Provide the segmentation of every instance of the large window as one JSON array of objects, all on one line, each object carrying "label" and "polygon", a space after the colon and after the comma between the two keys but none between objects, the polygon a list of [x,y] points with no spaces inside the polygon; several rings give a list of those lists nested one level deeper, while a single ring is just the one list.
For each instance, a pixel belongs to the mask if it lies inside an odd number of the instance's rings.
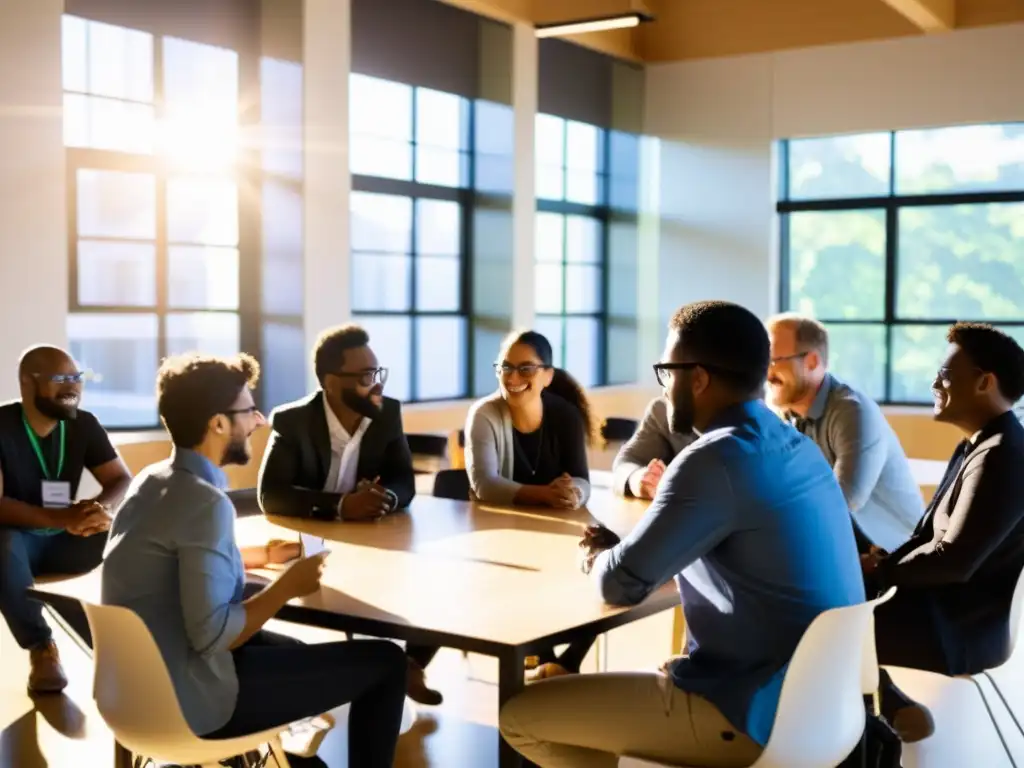
[{"label": "large window", "polygon": [[930,386],[945,351],[945,329],[954,321],[982,321],[997,325],[1024,342],[1024,124],[970,126],[793,140],[780,143],[781,170],[782,306],[817,317],[830,328],[832,369],[881,401],[912,404],[930,402]]},{"label": "large window", "polygon": [[535,259],[537,329],[551,340],[557,366],[566,368],[585,386],[603,385],[607,379],[605,361],[607,233],[609,214],[607,203],[606,132],[598,127],[545,114],[536,116],[536,186],[538,201]]},{"label": "large window", "polygon": [[68,159],[70,282],[68,329],[73,356],[100,375],[89,391],[89,406],[107,427],[147,427],[157,424],[153,377],[160,358],[194,348],[225,355],[238,351],[240,345],[239,286],[239,185],[234,174],[239,146],[239,56],[232,50],[66,16],[63,22],[64,125]]},{"label": "large window", "polygon": [[370,334],[371,342],[382,365],[389,368],[388,394],[404,401],[419,401],[459,398],[469,394],[467,298],[467,217],[470,170],[470,101],[460,96],[352,73],[350,80],[351,169],[354,177],[351,204],[351,297],[353,313]]}]

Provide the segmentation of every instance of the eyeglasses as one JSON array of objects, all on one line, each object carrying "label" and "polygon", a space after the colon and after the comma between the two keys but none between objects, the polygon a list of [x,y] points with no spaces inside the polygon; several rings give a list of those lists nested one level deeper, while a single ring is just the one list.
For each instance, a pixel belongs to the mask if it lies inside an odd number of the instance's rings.
[{"label": "eyeglasses", "polygon": [[343,378],[350,379],[355,379],[360,386],[369,387],[377,383],[382,386],[387,382],[389,372],[388,368],[380,367],[379,368],[356,372],[337,372],[333,375]]},{"label": "eyeglasses", "polygon": [[529,379],[534,377],[538,371],[547,369],[552,367],[540,364],[524,364],[516,366],[506,363],[494,363],[493,365],[495,372],[498,377],[505,377],[509,376],[514,372],[516,372],[523,378]]},{"label": "eyeglasses", "polygon": [[769,362],[770,366],[773,366],[781,362],[802,359],[809,355],[810,351],[799,352],[799,353],[771,358]]},{"label": "eyeglasses", "polygon": [[691,370],[695,368],[700,367],[711,373],[719,373],[728,372],[726,369],[720,366],[698,362],[666,362],[652,365],[659,385],[666,388],[672,383],[674,371]]},{"label": "eyeglasses", "polygon": [[224,411],[224,415],[231,416],[245,414],[253,414],[258,411],[258,407],[255,405],[246,408],[232,409]]},{"label": "eyeglasses", "polygon": [[100,377],[97,376],[90,371],[84,371],[71,374],[58,374],[46,375],[38,373],[32,373],[34,377],[59,385],[66,384],[79,384],[88,380],[99,380]]}]

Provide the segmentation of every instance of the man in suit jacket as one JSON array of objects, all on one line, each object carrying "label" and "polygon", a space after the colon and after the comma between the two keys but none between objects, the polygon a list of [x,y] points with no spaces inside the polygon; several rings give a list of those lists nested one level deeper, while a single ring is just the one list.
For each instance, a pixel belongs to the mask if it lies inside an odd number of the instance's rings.
[{"label": "man in suit jacket", "polygon": [[613,489],[619,496],[653,499],[665,469],[680,451],[698,438],[692,431],[686,434],[675,433],[670,429],[666,399],[660,396],[651,401],[647,407],[643,419],[634,435],[620,449],[613,463]]},{"label": "man in suit jacket", "polygon": [[[376,520],[407,507],[416,493],[412,457],[403,429],[399,401],[382,396],[388,370],[379,366],[364,329],[351,325],[328,329],[319,337],[314,352],[314,363],[321,390],[299,401],[275,408],[269,419],[272,429],[259,474],[257,492],[260,506],[265,514],[357,523]],[[409,696],[423,704],[440,704],[441,694],[426,687],[423,669],[437,651],[436,647],[409,646]]]},{"label": "man in suit jacket", "polygon": [[[890,554],[877,549],[861,558],[868,583],[878,589],[898,586],[896,597],[875,610],[878,659],[883,664],[920,668],[948,675],[974,674],[1001,664],[1009,654],[1009,615],[1013,593],[1024,563],[1024,429],[1011,408],[1024,393],[1024,351],[1011,337],[987,325],[958,323],[948,331],[949,351],[932,385],[936,420],[954,425],[966,436],[955,451],[936,494],[909,541]],[[883,689],[883,714],[887,706]]]}]

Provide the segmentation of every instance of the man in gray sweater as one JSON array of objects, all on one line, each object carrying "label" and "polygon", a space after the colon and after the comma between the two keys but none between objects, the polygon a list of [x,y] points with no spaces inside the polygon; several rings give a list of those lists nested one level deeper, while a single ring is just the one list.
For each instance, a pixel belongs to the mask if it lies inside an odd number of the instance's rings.
[{"label": "man in gray sweater", "polygon": [[669,424],[667,401],[661,396],[650,402],[646,409],[643,419],[634,435],[622,446],[613,463],[613,489],[619,496],[653,499],[666,467],[679,452],[698,437],[691,431],[685,434],[672,433]]}]

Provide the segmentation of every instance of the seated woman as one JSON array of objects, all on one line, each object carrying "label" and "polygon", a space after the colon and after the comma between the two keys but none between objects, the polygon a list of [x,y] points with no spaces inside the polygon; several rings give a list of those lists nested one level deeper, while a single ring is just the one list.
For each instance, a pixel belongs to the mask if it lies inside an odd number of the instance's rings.
[{"label": "seated woman", "polygon": [[[295,547],[274,543],[264,551],[240,551],[235,539],[235,509],[226,493],[225,465],[247,463],[251,457],[250,435],[265,422],[254,404],[251,390],[258,376],[258,363],[246,355],[225,359],[190,355],[164,360],[157,377],[158,411],[174,445],[172,458],[144,469],[132,484],[112,523],[102,571],[102,603],[130,608],[145,623],[163,657],[186,723],[197,736],[212,739],[233,738],[320,716],[349,702],[349,765],[370,768],[392,767],[404,704],[407,663],[399,645],[381,640],[305,644],[264,630],[264,625],[291,599],[318,591],[325,553],[299,559],[260,592],[246,597],[244,567],[285,561],[296,554]],[[291,760],[291,766],[327,766],[312,753],[316,743]]]},{"label": "seated woman", "polygon": [[[473,405],[469,413],[466,426],[466,466],[473,496],[478,500],[495,504],[541,506],[557,509],[576,509],[586,504],[590,495],[589,473],[586,448],[595,434],[595,420],[582,387],[564,370],[554,367],[551,345],[543,335],[533,330],[511,334],[503,343],[499,361],[494,364],[499,384],[498,391]],[[592,639],[572,644],[557,660],[552,649],[541,655],[535,678],[576,672],[593,643]]]}]

